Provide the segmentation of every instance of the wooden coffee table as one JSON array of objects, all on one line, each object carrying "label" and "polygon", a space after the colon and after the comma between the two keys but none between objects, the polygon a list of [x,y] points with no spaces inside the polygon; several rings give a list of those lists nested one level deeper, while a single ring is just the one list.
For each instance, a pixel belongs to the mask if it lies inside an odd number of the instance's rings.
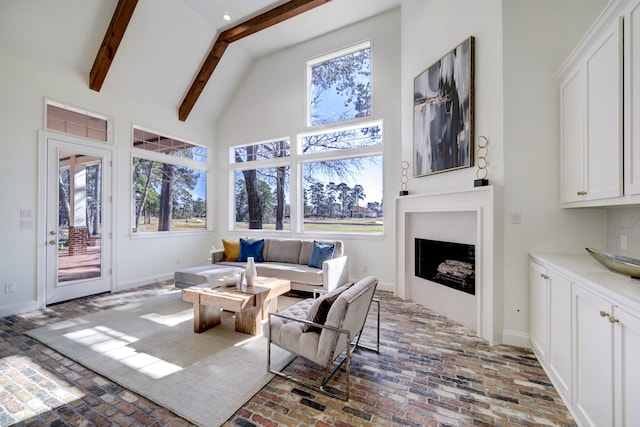
[{"label": "wooden coffee table", "polygon": [[194,332],[199,333],[219,324],[221,320],[221,310],[225,310],[235,312],[235,331],[257,336],[261,329],[261,321],[265,319],[269,311],[277,312],[277,297],[289,291],[291,287],[289,280],[274,278],[256,277],[253,287],[247,285],[246,290],[236,287],[219,287],[217,282],[210,283],[212,287],[191,287],[182,290],[182,300],[193,303],[194,313]]}]

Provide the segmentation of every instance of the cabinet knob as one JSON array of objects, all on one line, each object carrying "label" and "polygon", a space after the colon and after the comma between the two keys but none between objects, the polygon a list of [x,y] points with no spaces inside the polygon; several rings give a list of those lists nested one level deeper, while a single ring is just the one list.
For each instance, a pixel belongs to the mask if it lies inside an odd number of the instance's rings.
[{"label": "cabinet knob", "polygon": [[540,275],[542,278],[546,280],[549,279],[549,276],[543,273],[540,274]]},{"label": "cabinet knob", "polygon": [[619,323],[619,320],[616,318],[612,316],[609,316],[609,319],[610,323]]},{"label": "cabinet knob", "polygon": [[578,191],[577,194],[578,196],[582,196],[587,195],[587,192],[585,191]]},{"label": "cabinet knob", "polygon": [[609,314],[608,313],[604,311],[600,311],[600,316],[603,317],[609,317]]}]

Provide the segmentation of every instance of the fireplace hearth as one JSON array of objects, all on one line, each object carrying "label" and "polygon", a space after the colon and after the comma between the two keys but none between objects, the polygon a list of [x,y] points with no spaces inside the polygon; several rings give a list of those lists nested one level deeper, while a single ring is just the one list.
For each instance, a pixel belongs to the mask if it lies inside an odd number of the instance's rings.
[{"label": "fireplace hearth", "polygon": [[415,276],[470,294],[475,296],[475,245],[415,238]]}]

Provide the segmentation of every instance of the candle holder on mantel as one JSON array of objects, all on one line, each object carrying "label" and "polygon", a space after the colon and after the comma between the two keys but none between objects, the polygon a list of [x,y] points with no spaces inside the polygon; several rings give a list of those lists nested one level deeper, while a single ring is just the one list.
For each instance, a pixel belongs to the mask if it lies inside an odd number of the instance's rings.
[{"label": "candle holder on mantel", "polygon": [[485,136],[481,136],[478,138],[477,163],[476,180],[474,180],[474,187],[478,187],[485,186],[489,185],[489,181],[487,178],[488,174],[488,170],[487,168],[488,164],[486,158],[488,154],[488,145],[489,141]]},{"label": "candle holder on mantel", "polygon": [[406,161],[402,161],[401,165],[402,169],[401,176],[401,189],[399,192],[399,196],[405,196],[409,194],[408,189],[408,175],[409,163]]}]

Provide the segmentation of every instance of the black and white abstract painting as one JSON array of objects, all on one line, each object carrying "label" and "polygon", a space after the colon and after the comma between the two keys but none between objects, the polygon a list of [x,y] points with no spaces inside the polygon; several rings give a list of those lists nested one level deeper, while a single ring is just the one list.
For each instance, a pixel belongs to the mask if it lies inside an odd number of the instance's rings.
[{"label": "black and white abstract painting", "polygon": [[423,176],[473,166],[473,95],[474,37],[469,37],[439,60],[417,76],[414,80],[414,97],[413,101],[414,111],[413,160],[415,177]]}]

